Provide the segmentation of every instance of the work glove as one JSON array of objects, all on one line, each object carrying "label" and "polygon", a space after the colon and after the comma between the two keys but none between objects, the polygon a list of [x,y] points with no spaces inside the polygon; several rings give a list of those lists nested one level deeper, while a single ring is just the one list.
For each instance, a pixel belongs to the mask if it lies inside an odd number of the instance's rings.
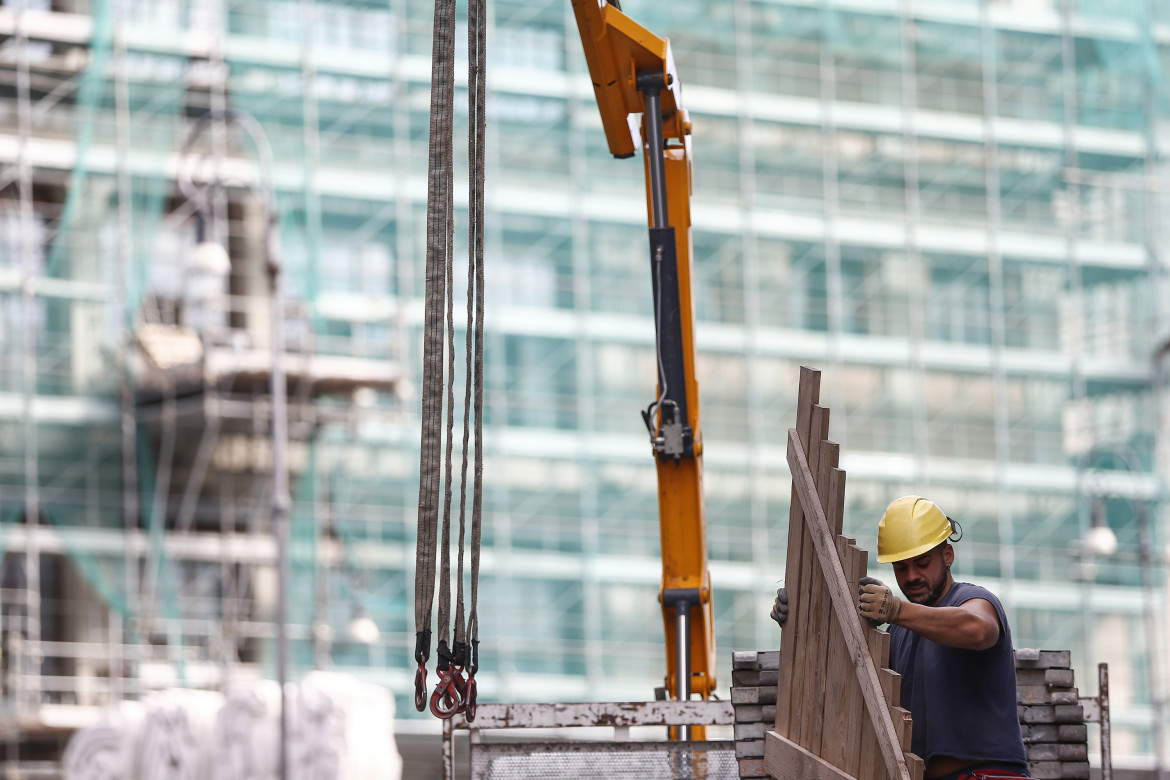
[{"label": "work glove", "polygon": [[864,577],[859,580],[859,613],[866,619],[876,625],[893,622],[899,613],[902,601],[895,596],[891,588],[885,585],[880,581],[871,577]]},{"label": "work glove", "polygon": [[770,617],[777,622],[780,627],[783,628],[788,618],[789,607],[787,594],[785,588],[782,587],[777,590],[776,598],[772,609],[770,613]]}]

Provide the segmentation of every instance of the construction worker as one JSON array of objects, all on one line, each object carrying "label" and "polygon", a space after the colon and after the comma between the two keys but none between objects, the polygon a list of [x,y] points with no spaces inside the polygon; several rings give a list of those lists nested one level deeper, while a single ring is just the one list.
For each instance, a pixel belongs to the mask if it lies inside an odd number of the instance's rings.
[{"label": "construction worker", "polygon": [[[926,760],[925,777],[934,780],[990,780],[1001,777],[1027,777],[1026,757],[1018,718],[1014,654],[1009,625],[1001,602],[990,591],[969,583],[954,581],[950,570],[955,557],[951,542],[961,537],[961,529],[930,500],[917,496],[906,496],[891,502],[878,526],[878,563],[892,563],[897,583],[906,600],[899,599],[888,585],[868,576],[859,581],[858,608],[861,615],[875,625],[890,624],[890,667],[901,675],[901,703],[913,716],[912,752]],[[787,594],[780,588],[771,615],[782,627],[789,616]]]}]

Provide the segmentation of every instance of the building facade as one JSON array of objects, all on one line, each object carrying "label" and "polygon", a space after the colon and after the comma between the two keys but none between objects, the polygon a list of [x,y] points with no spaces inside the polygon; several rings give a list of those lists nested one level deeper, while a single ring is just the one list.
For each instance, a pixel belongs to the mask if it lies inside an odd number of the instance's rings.
[{"label": "building facade", "polygon": [[[9,760],[32,765],[100,705],[164,685],[219,686],[236,675],[274,675],[275,551],[271,536],[270,310],[264,229],[275,215],[283,267],[280,311],[289,381],[292,672],[341,668],[392,687],[402,717],[413,717],[414,570],[432,6],[412,0],[13,0],[0,6],[0,361],[0,522],[4,703],[25,730]],[[1083,694],[1095,691],[1096,663],[1111,664],[1115,758],[1139,767],[1165,757],[1164,473],[1164,198],[1170,7],[1159,0],[751,0],[630,3],[625,12],[671,41],[693,123],[695,290],[709,547],[723,688],[733,650],[779,646],[767,609],[782,578],[790,486],[783,445],[794,415],[798,366],[817,365],[847,473],[846,530],[873,551],[876,522],[889,499],[911,492],[930,495],[964,526],[954,573],[988,586],[1004,599],[1017,647],[1071,648]],[[660,611],[656,480],[639,412],[653,399],[655,368],[642,163],[609,158],[568,2],[500,0],[490,5],[487,194],[486,454],[480,693],[487,700],[648,699],[665,674]],[[1117,545],[1085,545],[1093,527],[1111,529]],[[350,636],[356,617],[372,617],[380,635]],[[231,267],[207,259],[206,242],[225,248]]]}]

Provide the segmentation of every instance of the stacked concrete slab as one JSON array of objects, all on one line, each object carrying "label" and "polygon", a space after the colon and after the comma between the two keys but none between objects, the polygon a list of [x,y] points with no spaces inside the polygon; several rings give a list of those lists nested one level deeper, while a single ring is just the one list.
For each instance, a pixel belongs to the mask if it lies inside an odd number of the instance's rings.
[{"label": "stacked concrete slab", "polygon": [[779,651],[740,651],[733,654],[731,698],[735,716],[734,735],[736,742],[736,755],[741,780],[749,778],[768,778],[764,763],[765,732],[774,728],[776,716],[776,699],[779,663]]},{"label": "stacked concrete slab", "polygon": [[[1086,716],[1075,683],[1069,651],[1018,649],[1016,655],[1018,710],[1030,774],[1037,780],[1089,780]],[[734,735],[740,780],[769,778],[764,766],[764,736],[774,725],[779,652],[741,651],[733,654],[731,699],[735,715]]]},{"label": "stacked concrete slab", "polygon": [[1050,651],[1020,648],[1016,653],[1018,711],[1031,775],[1038,780],[1088,780],[1089,774],[1086,719],[1084,709],[1080,702],[1068,651]]}]

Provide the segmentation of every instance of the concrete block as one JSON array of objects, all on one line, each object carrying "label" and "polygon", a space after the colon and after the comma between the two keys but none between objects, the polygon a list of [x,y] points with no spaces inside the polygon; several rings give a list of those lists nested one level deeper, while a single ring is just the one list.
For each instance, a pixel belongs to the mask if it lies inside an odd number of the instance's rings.
[{"label": "concrete block", "polygon": [[775,724],[776,712],[776,704],[769,705],[743,705],[734,708],[735,723],[758,723],[763,722],[771,724]]},{"label": "concrete block", "polygon": [[732,688],[731,693],[731,701],[734,706],[745,704],[775,704],[776,700],[777,690],[775,686],[767,686],[765,687],[746,687]]},{"label": "concrete block", "polygon": [[1028,769],[1031,776],[1037,780],[1061,780],[1062,763],[1058,761],[1041,761],[1039,762],[1029,762]]},{"label": "concrete block", "polygon": [[1019,720],[1021,724],[1052,724],[1057,722],[1056,719],[1055,707],[1050,705],[1019,705],[1018,710]]},{"label": "concrete block", "polygon": [[1043,685],[1021,685],[1017,684],[1017,700],[1018,704],[1031,705],[1050,703],[1049,698],[1049,690],[1047,686]]},{"label": "concrete block", "polygon": [[767,779],[769,776],[765,767],[764,758],[746,758],[744,759],[738,759],[739,769],[739,775],[742,780],[754,779],[758,778]]},{"label": "concrete block", "polygon": [[1067,669],[1071,668],[1071,652],[1066,650],[1062,651],[1051,651],[1041,650],[1036,655],[1035,660],[1031,660],[1031,654],[1021,658],[1021,653],[1017,651],[1016,658],[1016,668],[1048,668]]},{"label": "concrete block", "polygon": [[769,723],[759,722],[757,723],[736,723],[733,727],[734,737],[737,741],[742,740],[763,740],[766,732],[774,727],[774,723]]},{"label": "concrete block", "polygon": [[733,670],[740,669],[758,669],[757,661],[758,651],[735,651],[733,654]]},{"label": "concrete block", "polygon": [[1060,761],[1059,749],[1060,743],[1048,742],[1025,745],[1027,761],[1031,762],[1052,761]]},{"label": "concrete block", "polygon": [[757,667],[763,671],[777,671],[779,668],[779,657],[780,653],[777,649],[776,651],[760,651],[757,655]]},{"label": "concrete block", "polygon": [[1017,686],[1030,685],[1047,685],[1052,688],[1070,688],[1075,687],[1074,672],[1070,669],[1020,668],[1016,669]]},{"label": "concrete block", "polygon": [[1049,725],[1041,724],[1022,724],[1021,728],[1025,745],[1036,743],[1051,742],[1059,742],[1059,728],[1054,724]]},{"label": "concrete block", "polygon": [[737,669],[732,671],[732,687],[756,687],[768,685],[775,687],[778,682],[778,670],[771,670],[763,671],[754,669]]}]

